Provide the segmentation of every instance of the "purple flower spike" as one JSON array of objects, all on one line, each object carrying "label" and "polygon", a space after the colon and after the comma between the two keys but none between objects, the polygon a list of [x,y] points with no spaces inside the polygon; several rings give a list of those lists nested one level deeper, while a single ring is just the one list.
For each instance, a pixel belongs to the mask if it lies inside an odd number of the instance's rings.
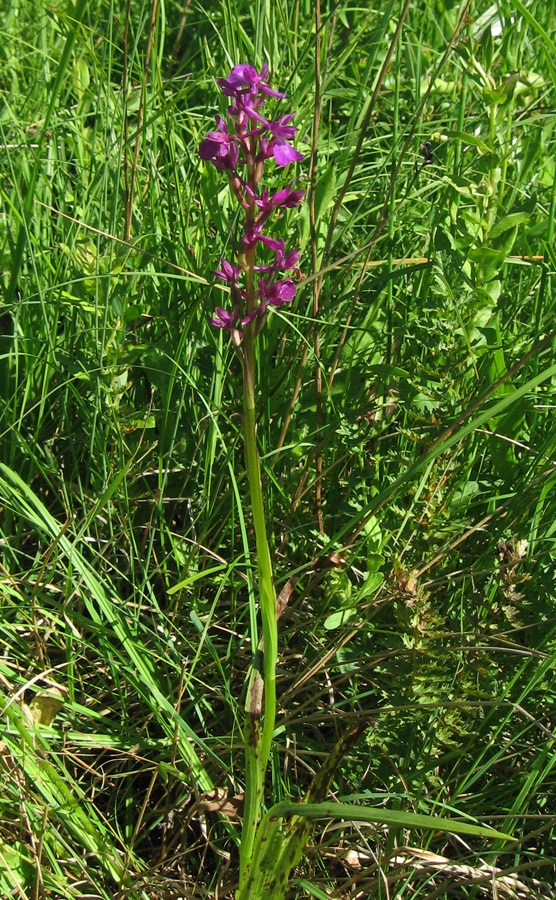
[{"label": "purple flower spike", "polygon": [[[292,272],[299,278],[299,248],[287,252],[283,239],[263,234],[263,229],[275,210],[295,207],[302,201],[305,191],[294,188],[294,181],[271,194],[267,187],[259,188],[264,172],[265,161],[273,157],[278,168],[303,159],[292,143],[298,129],[291,124],[295,114],[287,113],[274,120],[262,117],[259,111],[268,98],[284,99],[284,94],[271,89],[268,83],[268,67],[266,62],[259,73],[254,66],[247,64],[236,65],[226,78],[217,81],[225,97],[231,98],[227,113],[229,122],[216,116],[217,130],[209,132],[199,147],[199,156],[219,169],[227,171],[231,188],[245,216],[241,237],[237,239],[239,257],[237,266],[222,257],[219,268],[211,273],[230,286],[232,311],[217,307],[210,321],[215,327],[228,331],[237,350],[243,339],[241,328],[249,326],[247,333],[251,339],[256,337],[265,323],[269,306],[280,307],[292,300],[297,288],[291,277],[276,280],[279,272]],[[274,258],[269,262],[258,263],[256,257],[261,245],[271,250]],[[254,272],[264,274],[254,289],[253,284]]]}]

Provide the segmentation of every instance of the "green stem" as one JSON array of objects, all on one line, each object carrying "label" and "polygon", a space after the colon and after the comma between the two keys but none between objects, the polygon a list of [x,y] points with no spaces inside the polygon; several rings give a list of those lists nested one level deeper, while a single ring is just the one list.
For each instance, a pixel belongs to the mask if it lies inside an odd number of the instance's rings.
[{"label": "green stem", "polygon": [[262,738],[261,766],[264,770],[269,759],[276,712],[276,698],[275,675],[278,647],[278,638],[276,614],[276,600],[270,551],[267,538],[260,470],[260,462],[256,440],[254,375],[249,357],[246,351],[244,371],[244,434],[246,465],[250,491],[258,561],[259,577],[259,590],[264,646],[263,668],[264,684],[264,718]]},{"label": "green stem", "polygon": [[[255,322],[246,325],[242,349],[243,373],[243,421],[245,458],[255,535],[263,641],[262,684],[259,662],[256,655],[248,686],[244,735],[246,779],[245,786],[245,808],[240,849],[240,893],[247,885],[254,841],[264,798],[264,779],[270,755],[276,715],[276,666],[278,647],[276,600],[270,551],[267,537],[261,477],[261,468],[256,436],[256,352]],[[256,304],[254,280],[255,249],[240,255],[239,259],[244,269],[248,312],[252,312]],[[254,202],[246,217],[246,231],[255,219]],[[255,183],[255,164],[248,161],[249,181]],[[264,684],[264,715],[262,733],[260,729],[261,699]],[[254,640],[255,651],[258,641]]]},{"label": "green stem", "polygon": [[263,678],[257,666],[258,658],[256,657],[249,676],[245,714],[244,736],[245,756],[245,797],[240,850],[240,890],[245,887],[249,879],[255,837],[264,797],[264,772],[260,766],[261,756],[260,714],[263,690]]},{"label": "green stem", "polygon": [[263,798],[264,778],[270,754],[276,714],[276,678],[275,674],[278,648],[276,601],[270,552],[267,537],[260,469],[260,461],[256,438],[254,351],[255,337],[246,333],[244,338],[243,355],[243,423],[246,467],[250,493],[258,563],[259,591],[264,647],[262,670],[264,683],[264,715],[262,735],[259,730],[258,711],[260,693],[259,682],[260,674],[254,669],[249,681],[244,735],[246,762],[245,810],[240,851],[240,888],[248,877],[256,828],[260,817]]}]

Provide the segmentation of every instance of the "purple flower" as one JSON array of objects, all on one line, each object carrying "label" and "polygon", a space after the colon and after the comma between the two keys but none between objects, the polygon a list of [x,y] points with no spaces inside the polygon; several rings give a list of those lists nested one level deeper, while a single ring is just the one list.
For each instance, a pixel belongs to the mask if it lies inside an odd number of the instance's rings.
[{"label": "purple flower", "polygon": [[298,151],[290,144],[285,139],[277,138],[271,141],[270,147],[276,163],[279,167],[284,167],[288,165],[292,162],[299,161],[303,158],[302,154]]},{"label": "purple flower", "polygon": [[221,88],[225,96],[240,97],[245,93],[255,95],[259,91],[263,94],[274,97],[283,99],[285,94],[273,91],[265,81],[268,74],[268,66],[265,61],[259,75],[255,67],[248,64],[241,64],[235,67],[226,79],[217,78],[217,82]]},{"label": "purple flower", "polygon": [[235,326],[237,322],[237,315],[234,309],[231,313],[224,309],[216,306],[215,312],[215,316],[210,319],[211,323],[216,327],[231,331]]},{"label": "purple flower", "polygon": [[247,108],[248,116],[258,121],[274,136],[269,143],[267,138],[265,145],[261,148],[265,154],[264,158],[268,158],[273,155],[277,165],[284,167],[295,161],[300,161],[303,157],[288,141],[293,139],[298,129],[288,124],[294,117],[295,113],[290,113],[282,117],[276,122],[269,121],[260,116],[254,109]]},{"label": "purple flower", "polygon": [[255,270],[259,272],[272,271],[274,272],[288,270],[293,270],[299,278],[300,272],[297,264],[300,257],[300,249],[296,248],[287,254],[285,252],[285,245],[283,239],[275,239],[261,235],[260,240],[271,249],[275,251],[275,258],[272,264],[260,266],[255,266]]},{"label": "purple flower", "polygon": [[257,327],[256,334],[265,322],[269,304],[279,308],[285,303],[291,301],[296,291],[296,287],[294,283],[291,279],[285,279],[269,285],[264,280],[259,280],[258,285],[258,295],[261,301],[259,306],[241,320],[241,325],[244,326],[255,319],[259,319],[259,323]]},{"label": "purple flower", "polygon": [[238,320],[238,316],[235,308],[231,313],[220,307],[216,307],[214,316],[210,318],[210,322],[214,327],[226,330],[230,333],[233,342],[236,347],[240,345],[243,335],[242,331],[237,328]]},{"label": "purple flower", "polygon": [[259,309],[264,313],[269,305],[279,307],[293,299],[296,291],[296,285],[290,278],[275,282],[269,286],[262,280],[259,281],[258,285],[261,302]]},{"label": "purple flower", "polygon": [[237,148],[235,144],[236,138],[229,133],[227,123],[220,116],[216,116],[216,123],[220,131],[209,131],[205,139],[199,145],[199,155],[201,159],[213,161],[216,165],[215,159],[221,161],[230,155],[233,148],[236,152],[236,163],[237,161]]},{"label": "purple flower", "polygon": [[240,266],[234,266],[222,257],[221,260],[221,270],[212,270],[211,274],[223,281],[236,284],[241,274],[242,270]]},{"label": "purple flower", "polygon": [[263,162],[267,159],[273,156],[273,152],[270,146],[270,142],[269,138],[264,134],[259,141],[259,145],[257,157],[257,161],[261,161]]},{"label": "purple flower", "polygon": [[299,204],[305,195],[304,191],[300,189],[294,191],[292,188],[295,182],[293,181],[284,188],[273,195],[269,196],[268,190],[264,188],[260,198],[255,198],[255,203],[267,216],[275,209],[280,207],[289,208],[293,208]]},{"label": "purple flower", "polygon": [[242,244],[244,245],[246,253],[256,247],[257,242],[263,239],[261,232],[264,223],[263,221],[254,223],[244,235],[242,238]]},{"label": "purple flower", "polygon": [[276,137],[282,138],[293,139],[298,129],[288,124],[295,117],[295,113],[290,113],[281,117],[279,121],[275,122],[270,121],[262,117],[254,110],[247,107],[247,112],[250,118],[253,118],[259,122],[270,132]]}]

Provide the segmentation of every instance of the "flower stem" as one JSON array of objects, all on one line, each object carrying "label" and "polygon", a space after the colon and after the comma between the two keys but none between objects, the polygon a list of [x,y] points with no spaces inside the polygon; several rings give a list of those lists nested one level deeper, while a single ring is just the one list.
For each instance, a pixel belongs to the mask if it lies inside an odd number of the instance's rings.
[{"label": "flower stem", "polygon": [[267,538],[260,470],[260,462],[256,440],[254,381],[250,361],[246,352],[246,361],[244,375],[244,432],[246,465],[249,483],[259,571],[259,592],[264,644],[263,671],[265,692],[264,703],[265,718],[263,723],[261,765],[264,770],[269,758],[276,711],[275,672],[278,648],[277,637],[276,600],[270,551]]},{"label": "flower stem", "polygon": [[[261,468],[256,436],[256,346],[255,323],[251,322],[246,326],[242,348],[243,374],[243,422],[245,459],[255,535],[258,570],[259,596],[262,624],[262,677],[260,669],[260,658],[255,657],[248,685],[244,734],[246,779],[245,792],[245,808],[240,849],[240,893],[247,883],[254,840],[264,798],[264,780],[270,754],[276,714],[276,666],[278,647],[276,600],[270,551],[267,535],[261,477]],[[254,271],[255,249],[245,253],[239,260],[245,271],[247,308],[250,313],[255,303]],[[246,229],[254,220],[254,208],[252,203],[246,217]],[[261,734],[260,723],[262,696],[264,696],[264,718]],[[255,178],[254,165],[248,165],[251,180]]]}]

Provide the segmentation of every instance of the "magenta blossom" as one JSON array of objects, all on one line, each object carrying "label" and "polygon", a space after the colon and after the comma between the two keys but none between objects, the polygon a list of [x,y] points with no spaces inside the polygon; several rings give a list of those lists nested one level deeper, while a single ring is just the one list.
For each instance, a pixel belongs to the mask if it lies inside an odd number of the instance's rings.
[{"label": "magenta blossom", "polygon": [[234,310],[231,313],[220,307],[216,307],[215,312],[215,316],[209,321],[216,327],[231,331],[234,329],[237,323],[237,315]]},{"label": "magenta blossom", "polygon": [[232,339],[234,346],[239,347],[244,334],[238,327],[238,316],[235,308],[231,313],[220,307],[216,307],[214,316],[210,318],[210,322],[214,327],[228,331]]},{"label": "magenta blossom", "polygon": [[217,82],[222,89],[224,95],[229,96],[236,97],[240,94],[247,92],[256,96],[258,91],[265,95],[283,99],[285,94],[273,91],[265,81],[268,74],[268,66],[265,61],[259,75],[255,67],[248,64],[241,64],[235,67],[226,79],[217,78]]},{"label": "magenta blossom", "polygon": [[222,257],[221,262],[221,270],[212,270],[211,273],[216,277],[224,281],[236,284],[241,274],[242,270],[240,266],[234,266]]},{"label": "magenta blossom", "polygon": [[276,122],[269,121],[260,116],[254,109],[247,108],[247,112],[249,117],[261,123],[264,127],[273,137],[265,146],[266,158],[273,155],[277,165],[284,167],[295,161],[301,161],[302,155],[288,142],[296,136],[297,128],[288,124],[294,117],[293,113],[283,116]]},{"label": "magenta blossom", "polygon": [[293,181],[284,188],[273,195],[269,196],[268,190],[264,188],[260,198],[255,198],[255,203],[266,215],[270,215],[273,210],[280,207],[292,208],[298,205],[306,193],[302,190],[292,190],[294,182]]},{"label": "magenta blossom", "polygon": [[246,252],[251,250],[256,247],[257,243],[263,239],[262,231],[263,221],[250,226],[242,238],[242,243]]},{"label": "magenta blossom", "polygon": [[275,282],[268,287],[265,281],[259,281],[258,285],[261,301],[260,308],[262,312],[266,312],[268,305],[279,307],[293,299],[296,291],[296,286],[290,278]]},{"label": "magenta blossom", "polygon": [[299,161],[303,158],[301,154],[285,140],[281,139],[276,139],[271,142],[271,148],[275,161],[278,166],[284,167],[288,165],[292,162]]},{"label": "magenta blossom", "polygon": [[275,239],[265,236],[261,236],[261,242],[276,252],[274,260],[271,264],[254,266],[256,272],[273,272],[290,270],[294,271],[299,279],[301,273],[297,265],[300,257],[300,250],[297,248],[291,251],[287,254],[285,252],[285,245],[283,239]]},{"label": "magenta blossom", "polygon": [[207,161],[211,160],[216,167],[233,170],[237,164],[239,153],[236,135],[230,135],[227,124],[221,117],[217,116],[216,120],[219,131],[209,132],[206,137],[201,143],[199,147],[199,154],[202,159]]},{"label": "magenta blossom", "polygon": [[[210,321],[216,327],[229,332],[235,347],[239,349],[243,336],[242,328],[249,327],[249,335],[254,338],[263,326],[270,306],[278,308],[292,300],[297,289],[292,278],[279,278],[279,272],[292,272],[299,278],[299,249],[287,251],[283,238],[262,233],[275,210],[294,208],[302,201],[305,191],[294,188],[295,180],[273,193],[266,187],[260,188],[266,161],[273,158],[276,166],[282,168],[302,159],[301,155],[292,144],[298,129],[291,124],[294,117],[292,112],[281,115],[275,120],[258,112],[268,99],[283,100],[285,95],[274,90],[269,86],[268,67],[265,62],[260,72],[251,64],[236,65],[225,79],[216,79],[224,95],[231,101],[227,111],[228,121],[216,116],[217,130],[209,132],[200,144],[199,154],[202,159],[227,172],[231,188],[245,214],[242,234],[237,236],[238,255],[236,264],[221,258],[219,269],[211,273],[230,286],[231,312],[218,306]],[[273,259],[269,262],[256,260],[260,244],[272,251]],[[254,272],[264,275],[254,286]]]}]

